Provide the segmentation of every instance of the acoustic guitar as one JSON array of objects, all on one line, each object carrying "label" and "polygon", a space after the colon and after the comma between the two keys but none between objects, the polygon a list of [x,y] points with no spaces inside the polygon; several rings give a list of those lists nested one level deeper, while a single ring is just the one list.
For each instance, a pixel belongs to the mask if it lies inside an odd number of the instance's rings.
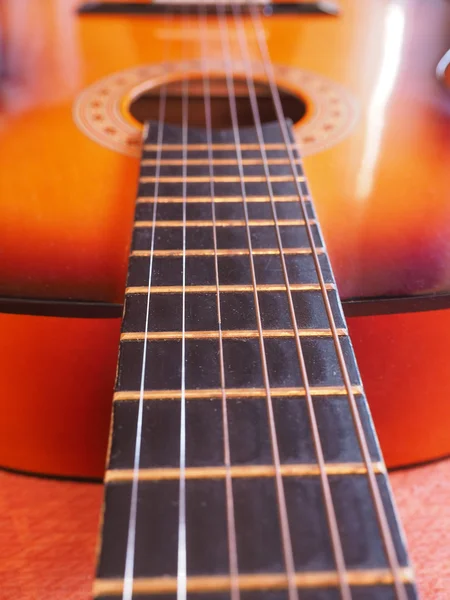
[{"label": "acoustic guitar", "polygon": [[440,458],[449,453],[450,270],[447,263],[450,235],[447,175],[449,166],[448,38],[450,7],[445,0],[423,3],[409,0],[278,3],[246,2],[59,2],[52,0],[19,3],[5,0],[0,4],[2,52],[0,351],[1,378],[0,466],[22,473],[106,481],[94,598],[190,600],[405,599],[418,597],[413,574],[385,470]]}]

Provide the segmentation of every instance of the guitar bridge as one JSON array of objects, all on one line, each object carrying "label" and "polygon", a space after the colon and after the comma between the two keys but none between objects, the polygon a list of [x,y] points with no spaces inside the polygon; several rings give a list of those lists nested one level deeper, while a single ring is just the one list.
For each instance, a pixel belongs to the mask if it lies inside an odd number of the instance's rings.
[{"label": "guitar bridge", "polygon": [[[198,14],[200,5],[189,0],[158,0],[151,2],[127,2],[91,1],[83,3],[78,9],[79,14],[157,16],[163,14]],[[313,2],[273,2],[261,0],[251,0],[251,2],[241,2],[234,0],[223,0],[219,3],[224,6],[225,12],[232,13],[232,5],[238,6],[243,14],[248,13],[251,5],[256,6],[265,16],[280,15],[309,15],[338,16],[339,8],[336,2],[321,0]],[[202,3],[201,4],[207,14],[217,14],[217,3]]]}]

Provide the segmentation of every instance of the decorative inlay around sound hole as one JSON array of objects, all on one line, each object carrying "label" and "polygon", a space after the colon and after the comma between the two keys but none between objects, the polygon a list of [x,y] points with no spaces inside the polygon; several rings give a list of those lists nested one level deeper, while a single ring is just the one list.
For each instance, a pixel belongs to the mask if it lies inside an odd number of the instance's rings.
[{"label": "decorative inlay around sound hole", "polygon": [[[132,117],[128,108],[133,99],[145,90],[159,85],[164,77],[182,79],[184,71],[192,75],[202,76],[199,61],[192,61],[188,65],[174,62],[169,65],[145,65],[114,73],[98,81],[87,88],[77,97],[73,108],[74,119],[80,130],[93,140],[106,147],[126,155],[139,157],[141,150],[142,125]],[[295,127],[295,134],[301,153],[305,156],[313,154],[336,144],[349,134],[358,117],[358,105],[356,100],[348,90],[334,82],[318,74],[293,67],[273,65],[278,84],[307,100],[307,113]],[[245,72],[240,64],[236,64],[233,72],[236,77],[245,78]],[[253,70],[253,77],[258,80],[264,80],[264,73],[256,65]],[[210,65],[211,71],[216,73],[223,70],[223,64]]]}]

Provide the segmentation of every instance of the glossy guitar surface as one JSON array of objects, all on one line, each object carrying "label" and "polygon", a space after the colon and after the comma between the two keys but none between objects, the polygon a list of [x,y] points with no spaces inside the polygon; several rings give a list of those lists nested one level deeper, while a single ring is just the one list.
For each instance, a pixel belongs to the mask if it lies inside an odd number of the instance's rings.
[{"label": "glossy guitar surface", "polygon": [[[170,80],[182,77],[182,61],[188,58],[191,75],[199,74],[198,22],[191,16],[187,43],[175,21],[166,35],[171,36],[170,57],[164,56],[163,18],[76,15],[76,2],[43,1],[39,4],[4,2],[0,5],[5,52],[1,91],[0,288],[5,313],[0,315],[1,397],[5,403],[0,428],[0,464],[14,469],[71,476],[102,477],[139,163],[140,126],[130,113],[129,104],[140,92],[161,82],[161,63],[171,63]],[[295,127],[317,209],[377,429],[388,464],[393,466],[432,459],[450,453],[446,428],[450,422],[448,362],[450,350],[444,332],[450,331],[449,292],[450,199],[446,177],[450,161],[449,91],[436,77],[436,67],[447,50],[450,10],[447,2],[348,1],[339,16],[266,17],[264,23],[279,85],[303,98],[307,112]],[[213,58],[221,58],[213,33],[207,41]]]}]

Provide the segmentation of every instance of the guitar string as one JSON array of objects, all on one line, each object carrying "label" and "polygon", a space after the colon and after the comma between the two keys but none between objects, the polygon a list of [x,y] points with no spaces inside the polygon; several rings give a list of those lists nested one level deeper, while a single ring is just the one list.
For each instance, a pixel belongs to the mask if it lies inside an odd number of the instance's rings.
[{"label": "guitar string", "polygon": [[233,485],[231,474],[231,464],[226,386],[221,313],[217,232],[216,221],[214,171],[213,164],[210,80],[206,58],[207,54],[206,41],[208,35],[206,13],[204,5],[200,4],[199,16],[201,53],[201,69],[202,73],[206,131],[210,184],[211,206],[213,229],[214,260],[219,344],[220,381],[221,386],[223,442],[224,446],[224,462],[226,470],[225,481],[227,524],[229,565],[230,569],[230,584],[231,600],[240,600],[238,561],[236,536],[237,538],[234,509]]},{"label": "guitar string", "polygon": [[312,250],[312,254],[330,327],[337,356],[344,383],[361,452],[366,468],[368,480],[389,566],[393,576],[395,592],[398,600],[407,600],[407,595],[401,576],[397,555],[378,484],[373,468],[367,441],[352,388],[351,382],[342,348],[337,332],[333,314],[313,237],[312,229],[308,221],[305,200],[298,179],[298,171],[292,151],[291,143],[284,118],[283,110],[269,53],[263,26],[260,15],[256,7],[249,3],[249,8],[263,66],[271,92],[273,102],[284,143],[288,156],[294,183],[304,218],[307,235]]},{"label": "guitar string", "polygon": [[179,513],[178,524],[178,545],[177,568],[177,600],[186,600],[187,594],[187,579],[186,564],[187,560],[186,535],[186,481],[185,477],[186,455],[186,399],[185,395],[186,375],[186,338],[185,334],[186,320],[186,230],[187,166],[189,103],[189,87],[187,57],[187,42],[188,20],[187,11],[183,6],[182,17],[184,35],[183,40],[182,116],[182,192],[183,202],[182,265],[182,337],[181,360],[181,386],[180,435]]},{"label": "guitar string", "polygon": [[217,15],[219,24],[226,75],[226,79],[237,163],[239,174],[246,228],[246,232],[255,306],[262,367],[265,391],[273,459],[275,470],[275,484],[278,503],[283,554],[286,569],[288,588],[288,600],[298,600],[298,595],[295,577],[295,568],[287,512],[283,481],[280,468],[280,460],[272,401],[262,324],[256,280],[256,275],[252,249],[251,231],[250,231],[242,157],[240,146],[240,138],[232,68],[232,64],[224,6],[217,4]]},{"label": "guitar string", "polygon": [[[143,381],[145,377],[146,347],[144,343],[143,360],[143,367],[141,377],[141,390],[138,415],[137,424],[137,432],[135,450],[134,472],[133,480],[129,527],[127,546],[126,568],[125,571],[124,592],[123,599],[127,600],[132,597],[132,589],[134,569],[134,558],[136,522],[138,473],[142,431],[143,387]],[[160,113],[158,129],[158,142],[157,165],[156,170],[159,174],[159,167],[161,155],[161,147],[160,132],[164,129],[161,126],[165,117],[161,118],[161,110],[165,110],[165,96],[166,92],[164,91],[165,85],[161,87],[160,100]],[[148,322],[150,298],[151,280],[154,242],[154,234],[155,228],[153,226],[149,267],[149,281],[146,316],[146,334],[148,329]],[[155,185],[155,195],[153,215],[154,222],[156,217],[157,195],[158,181],[159,177],[157,174]],[[183,235],[184,239],[183,246],[184,265],[183,270],[183,277],[185,277],[185,233],[185,202],[184,205],[184,228]],[[185,598],[186,594],[185,588],[186,584],[185,559],[186,555],[185,548],[185,536],[184,539],[184,587],[184,595],[179,598]],[[280,122],[280,127],[283,133],[282,119],[281,121],[278,107],[276,106],[277,115]],[[289,155],[289,145],[284,134],[284,139]],[[184,162],[185,164],[187,147],[184,144]],[[290,156],[291,166],[295,171],[295,164],[292,160],[292,156]],[[304,201],[302,198],[300,189],[298,189],[300,201]],[[275,98],[274,91],[271,85],[272,93],[274,96],[274,104],[277,104]],[[321,266],[316,260],[316,271]],[[180,463],[182,453],[181,449],[182,445],[180,441]],[[404,598],[398,594],[398,590],[396,585],[398,598]],[[184,534],[185,532],[185,513],[184,515]],[[306,214],[304,205],[301,210]],[[361,434],[365,435],[363,429]],[[261,42],[258,37],[258,44]],[[183,301],[183,311],[184,309],[184,299]],[[164,109],[161,108],[164,103]],[[330,315],[327,309],[328,317]],[[129,551],[132,546],[132,552]],[[345,360],[344,365],[346,370]],[[318,274],[320,281],[320,274]]]},{"label": "guitar string", "polygon": [[328,476],[326,472],[324,455],[313,402],[310,390],[309,380],[297,320],[283,247],[270,173],[264,142],[263,130],[254,83],[252,78],[253,72],[240,6],[232,4],[232,12],[240,49],[243,59],[252,112],[269,195],[285,285],[291,321],[293,326],[297,354],[305,392],[305,398],[316,457],[320,472],[320,476],[333,552],[338,574],[342,600],[350,600],[352,596],[348,582],[344,557]]},{"label": "guitar string", "polygon": [[[130,512],[128,528],[125,561],[124,580],[122,600],[132,600],[133,594],[137,516],[140,457],[141,453],[144,403],[145,379],[147,364],[147,336],[149,328],[149,322],[154,249],[155,243],[156,219],[158,200],[163,135],[167,96],[167,86],[164,82],[160,89],[157,142],[157,153],[155,170],[154,201],[152,220],[152,230],[148,274],[148,287],[145,317],[145,333],[143,347],[138,408],[133,466],[133,474],[130,503]],[[144,128],[143,139],[143,145],[147,140],[149,127],[147,123]],[[169,14],[166,10],[164,22],[167,29],[169,19]],[[168,54],[168,41],[165,45],[166,60],[162,64],[167,64]]]}]

